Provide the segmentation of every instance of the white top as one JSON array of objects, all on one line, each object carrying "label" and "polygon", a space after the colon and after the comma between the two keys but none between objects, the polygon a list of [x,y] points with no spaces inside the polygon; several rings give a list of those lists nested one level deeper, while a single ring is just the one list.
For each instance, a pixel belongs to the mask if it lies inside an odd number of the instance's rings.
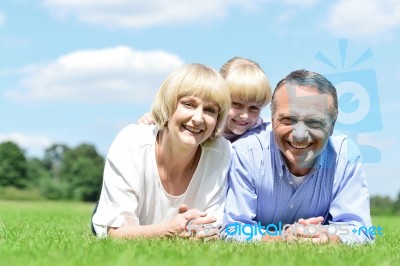
[{"label": "white top", "polygon": [[298,189],[299,186],[300,188],[300,186],[304,181],[306,176],[296,176],[292,174],[291,174],[293,181]]},{"label": "white top", "polygon": [[103,185],[97,210],[92,219],[93,225],[98,236],[107,236],[107,227],[120,227],[127,224],[146,225],[165,222],[177,215],[179,206],[184,203],[190,208],[196,208],[216,217],[216,224],[222,224],[223,210],[225,205],[226,193],[228,185],[227,177],[230,161],[230,143],[222,137],[201,145],[202,151],[198,165],[186,191],[181,196],[172,196],[165,191],[161,183],[157,168],[155,153],[155,146],[158,129],[153,125],[129,125],[120,132],[109,149],[104,170]]}]

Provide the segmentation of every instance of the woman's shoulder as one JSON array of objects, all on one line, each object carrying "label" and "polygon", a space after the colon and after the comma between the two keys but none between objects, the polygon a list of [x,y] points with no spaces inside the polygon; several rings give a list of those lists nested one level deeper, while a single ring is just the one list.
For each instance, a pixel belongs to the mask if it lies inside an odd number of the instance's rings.
[{"label": "woman's shoulder", "polygon": [[220,161],[224,158],[230,158],[231,148],[231,143],[226,139],[222,137],[218,137],[220,138],[213,139],[202,145],[202,147],[207,156],[211,158],[215,158],[218,162],[219,159]]},{"label": "woman's shoulder", "polygon": [[143,125],[131,124],[124,127],[117,135],[113,143],[121,143],[121,144],[129,147],[134,146],[139,146],[151,144],[155,144],[155,138],[157,134],[158,130],[155,125]]},{"label": "woman's shoulder", "polygon": [[216,148],[214,147],[223,148],[229,148],[231,145],[230,141],[225,138],[222,136],[215,138],[208,141],[202,144],[203,148],[205,147],[210,148]]}]

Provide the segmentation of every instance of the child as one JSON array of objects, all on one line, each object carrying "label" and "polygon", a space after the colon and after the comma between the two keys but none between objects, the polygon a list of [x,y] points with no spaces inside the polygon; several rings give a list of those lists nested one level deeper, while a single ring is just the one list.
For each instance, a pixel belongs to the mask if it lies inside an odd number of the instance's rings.
[{"label": "child", "polygon": [[263,122],[260,117],[261,109],[271,101],[271,90],[269,80],[259,65],[254,61],[247,59],[238,57],[234,57],[225,63],[220,70],[221,73],[227,83],[231,96],[231,107],[228,113],[227,121],[224,130],[223,136],[230,141],[233,142],[239,137],[250,129],[258,126]]},{"label": "child", "polygon": [[[260,116],[262,108],[270,102],[271,98],[271,89],[269,81],[259,64],[249,59],[238,57],[234,57],[226,62],[220,69],[220,73],[224,78],[229,88],[231,96],[231,107],[229,110],[224,132],[222,135],[231,142],[233,142],[250,129],[258,126],[263,122]],[[153,120],[148,113],[147,113],[138,120],[138,124],[154,124]]]}]

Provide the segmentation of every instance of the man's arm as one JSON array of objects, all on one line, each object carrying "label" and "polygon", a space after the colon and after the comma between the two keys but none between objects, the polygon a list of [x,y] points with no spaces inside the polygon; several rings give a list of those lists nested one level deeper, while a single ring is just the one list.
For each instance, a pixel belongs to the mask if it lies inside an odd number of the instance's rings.
[{"label": "man's arm", "polygon": [[[253,220],[256,216],[257,204],[257,196],[254,183],[254,175],[249,156],[240,152],[234,146],[233,151],[231,165],[228,175],[229,186],[226,201],[224,223],[226,226],[224,234],[227,240],[247,241],[250,240],[260,240],[262,236],[260,233],[253,230],[258,224]],[[242,233],[244,226],[248,228]]]},{"label": "man's arm", "polygon": [[339,159],[335,179],[333,200],[330,207],[330,214],[332,218],[330,223],[336,226],[339,231],[337,235],[343,243],[352,244],[370,243],[373,242],[374,237],[362,230],[358,230],[362,227],[368,228],[372,227],[370,213],[369,196],[365,173],[363,167],[361,154],[355,143],[347,139],[343,142],[339,155]]}]

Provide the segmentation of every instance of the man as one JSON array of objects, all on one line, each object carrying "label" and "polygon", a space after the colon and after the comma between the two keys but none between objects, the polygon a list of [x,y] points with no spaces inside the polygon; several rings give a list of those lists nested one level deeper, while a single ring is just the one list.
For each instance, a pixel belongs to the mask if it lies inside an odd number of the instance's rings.
[{"label": "man", "polygon": [[374,239],[367,230],[371,227],[368,191],[360,153],[356,145],[345,136],[333,134],[334,125],[338,114],[338,104],[336,90],[332,84],[322,75],[304,70],[299,70],[291,73],[277,85],[272,97],[271,107],[272,123],[265,123],[242,137],[233,144],[233,156],[229,177],[230,187],[228,191],[225,211],[226,235],[228,239],[242,240],[283,241],[303,240],[321,243],[332,242],[355,243],[368,243]]}]

